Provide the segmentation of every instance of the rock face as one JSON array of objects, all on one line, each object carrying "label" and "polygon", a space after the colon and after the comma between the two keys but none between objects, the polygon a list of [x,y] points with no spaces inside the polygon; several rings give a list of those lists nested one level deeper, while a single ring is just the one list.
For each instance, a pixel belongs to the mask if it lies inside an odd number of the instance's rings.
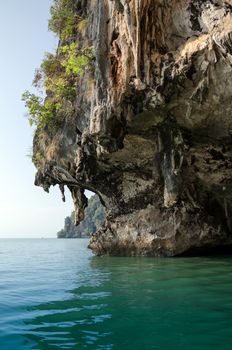
[{"label": "rock face", "polygon": [[126,255],[170,256],[232,244],[232,24],[232,0],[83,0],[79,2],[80,13],[88,17],[88,25],[83,36],[95,46],[95,73],[87,73],[80,79],[75,108],[75,115],[72,121],[68,120],[55,133],[49,134],[44,127],[44,141],[39,143],[36,134],[34,140],[34,152],[40,151],[45,157],[37,166],[36,184],[48,189],[50,185],[59,184],[62,191],[65,184],[71,190],[76,210],[76,223],[81,222],[87,202],[83,190],[88,189],[98,194],[106,209],[107,218],[104,226],[92,236],[89,246],[95,254]]}]

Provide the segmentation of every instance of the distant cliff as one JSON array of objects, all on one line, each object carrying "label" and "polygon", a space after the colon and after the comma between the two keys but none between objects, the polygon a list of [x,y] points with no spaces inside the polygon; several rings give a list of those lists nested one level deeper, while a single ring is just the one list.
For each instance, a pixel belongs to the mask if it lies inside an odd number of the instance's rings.
[{"label": "distant cliff", "polygon": [[106,209],[107,216],[104,227],[91,236],[90,247],[96,254],[123,255],[172,256],[232,244],[232,37],[232,4],[230,0],[55,0],[51,13],[50,28],[58,34],[60,39],[56,53],[47,55],[35,77],[34,85],[43,85],[47,94],[44,101],[29,93],[23,95],[31,115],[30,122],[36,125],[33,147],[33,160],[37,170],[35,184],[49,191],[50,186],[59,185],[63,198],[66,186],[71,192],[75,208],[75,221],[78,225],[84,218],[87,199],[84,194],[85,188],[97,193]]},{"label": "distant cliff", "polygon": [[57,238],[79,238],[90,237],[91,234],[95,232],[101,227],[105,220],[105,210],[100,201],[97,195],[95,195],[90,198],[88,202],[88,206],[85,210],[85,217],[83,221],[77,226],[75,225],[74,212],[70,216],[65,218],[65,223],[63,229],[57,233]]}]

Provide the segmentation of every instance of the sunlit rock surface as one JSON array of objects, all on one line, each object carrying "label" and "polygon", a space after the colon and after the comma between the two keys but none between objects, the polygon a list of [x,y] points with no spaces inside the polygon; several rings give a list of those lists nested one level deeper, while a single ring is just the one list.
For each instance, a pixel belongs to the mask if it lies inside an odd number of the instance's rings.
[{"label": "sunlit rock surface", "polygon": [[65,184],[70,190],[74,200],[77,224],[82,220],[87,201],[83,189],[89,189],[98,194],[107,211],[105,226],[92,236],[89,246],[95,254],[170,256],[232,244],[232,24],[232,1],[211,0],[89,0],[79,1],[81,5],[80,14],[88,17],[88,25],[83,36],[95,46],[95,73],[87,73],[81,79],[77,92],[75,116],[52,134],[44,131],[44,141],[34,137],[34,152],[39,150],[45,157],[37,167],[36,184],[48,190],[51,185],[59,184],[62,191]]}]

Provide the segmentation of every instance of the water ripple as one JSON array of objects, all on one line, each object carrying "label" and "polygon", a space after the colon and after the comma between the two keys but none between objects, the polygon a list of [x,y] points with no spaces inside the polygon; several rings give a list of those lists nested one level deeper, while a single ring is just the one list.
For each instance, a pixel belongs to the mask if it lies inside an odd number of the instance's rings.
[{"label": "water ripple", "polygon": [[77,350],[85,349],[90,350],[149,350],[153,349],[168,350],[186,349],[191,350],[217,350],[221,347],[225,350],[231,349],[232,319],[232,257],[210,258],[149,259],[145,258],[95,258],[86,248],[87,242],[79,240],[71,241],[60,241],[50,240],[16,242],[12,241],[4,246],[4,259],[0,257],[0,309],[1,313],[0,324],[0,340],[1,350],[60,350],[64,349]]}]

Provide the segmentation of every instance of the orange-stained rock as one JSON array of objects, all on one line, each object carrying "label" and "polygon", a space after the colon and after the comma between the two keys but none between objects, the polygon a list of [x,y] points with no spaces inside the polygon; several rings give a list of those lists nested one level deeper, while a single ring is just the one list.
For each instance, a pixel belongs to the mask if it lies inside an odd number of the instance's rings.
[{"label": "orange-stained rock", "polygon": [[[53,135],[44,129],[45,138],[41,142],[35,134],[34,152],[41,151],[46,158],[39,163],[36,183],[46,189],[55,184],[67,185],[72,190],[77,214],[77,221],[81,220],[86,201],[83,195],[83,189],[90,189],[99,195],[106,208],[107,216],[105,226],[92,236],[89,247],[97,254],[128,255],[171,256],[193,251],[209,249],[232,244],[232,0],[87,0],[80,11],[88,17],[88,25],[84,33],[85,39],[95,46],[95,66],[94,73],[87,72],[80,80],[73,119],[65,122]],[[51,150],[53,141],[56,146]]]}]

